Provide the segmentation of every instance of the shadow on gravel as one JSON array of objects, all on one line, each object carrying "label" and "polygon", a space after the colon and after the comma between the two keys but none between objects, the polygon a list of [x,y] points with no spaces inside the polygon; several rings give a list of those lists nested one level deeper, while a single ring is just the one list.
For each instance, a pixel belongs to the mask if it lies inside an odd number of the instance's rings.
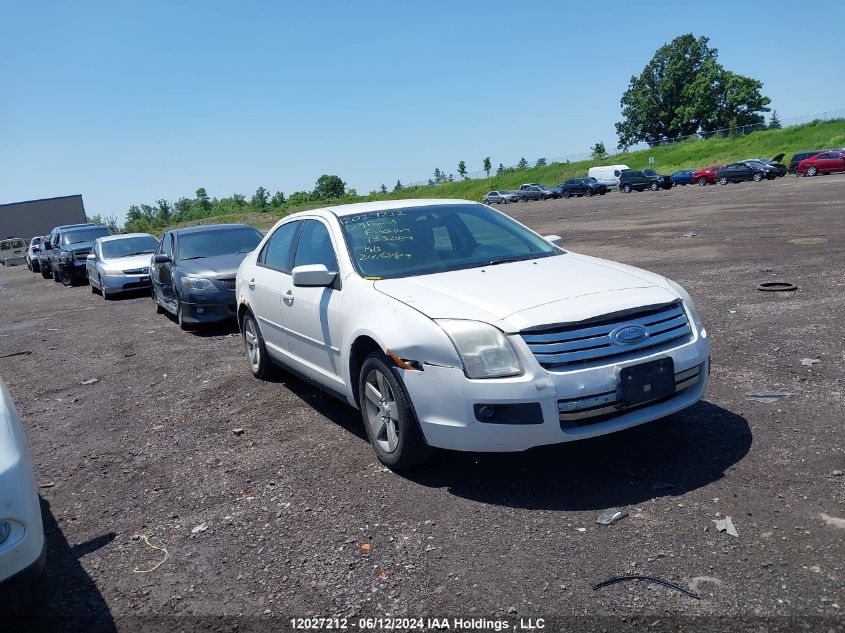
[{"label": "shadow on gravel", "polygon": [[512,454],[468,454],[445,451],[435,464],[403,474],[409,479],[424,486],[446,488],[456,496],[491,504],[531,509],[566,510],[593,510],[638,504],[656,497],[680,495],[720,479],[728,468],[740,461],[749,451],[752,441],[751,431],[745,418],[708,402],[700,402],[692,408],[664,419],[610,435]]},{"label": "shadow on gravel", "polygon": [[[115,534],[110,532],[74,547],[70,546],[56,520],[47,501],[41,499],[41,505],[47,549],[46,566],[37,588],[34,601],[30,607],[15,616],[12,630],[43,631],[84,631],[92,633],[109,633],[117,630],[109,608],[97,587],[80,563],[80,558],[108,544],[115,538]],[[15,622],[20,628],[14,628]]]}]

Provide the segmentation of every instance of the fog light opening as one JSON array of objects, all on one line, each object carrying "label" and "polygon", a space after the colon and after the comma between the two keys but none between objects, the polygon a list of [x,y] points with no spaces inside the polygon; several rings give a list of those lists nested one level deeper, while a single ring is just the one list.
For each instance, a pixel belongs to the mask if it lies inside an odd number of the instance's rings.
[{"label": "fog light opening", "polygon": [[478,414],[479,416],[485,419],[489,419],[493,418],[495,414],[495,408],[491,405],[484,405],[478,408]]}]

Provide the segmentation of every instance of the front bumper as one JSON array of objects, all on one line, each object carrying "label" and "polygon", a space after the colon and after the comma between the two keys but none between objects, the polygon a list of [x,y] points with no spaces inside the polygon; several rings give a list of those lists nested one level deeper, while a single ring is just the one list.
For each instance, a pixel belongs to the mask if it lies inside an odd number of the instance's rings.
[{"label": "front bumper", "polygon": [[68,274],[73,279],[87,279],[86,261],[82,260],[77,260],[59,260],[57,265],[60,273]]},{"label": "front bumper", "polygon": [[151,284],[149,274],[104,274],[99,277],[103,287],[111,294],[134,291],[140,289],[149,288]]},{"label": "front bumper", "polygon": [[191,324],[214,323],[236,318],[237,314],[237,304],[234,290],[230,291],[196,292],[189,292],[182,301],[183,311],[183,322]]},{"label": "front bumper", "polygon": [[[423,364],[424,371],[400,370],[428,445],[446,449],[480,452],[517,452],[538,446],[567,442],[610,433],[635,426],[673,414],[698,402],[706,391],[709,375],[710,342],[696,333],[692,340],[671,348],[643,355],[637,358],[563,371],[547,371],[541,367],[518,337],[511,338],[525,370],[523,376],[489,380],[473,380],[466,378],[461,367],[447,367]],[[617,392],[621,368],[668,357],[672,357],[678,390],[666,398],[632,407],[616,406],[607,394]],[[478,414],[479,405],[488,405],[506,411],[500,420],[483,422]],[[591,398],[605,395],[605,401],[590,402]],[[690,380],[690,375],[697,375],[697,380]]]}]

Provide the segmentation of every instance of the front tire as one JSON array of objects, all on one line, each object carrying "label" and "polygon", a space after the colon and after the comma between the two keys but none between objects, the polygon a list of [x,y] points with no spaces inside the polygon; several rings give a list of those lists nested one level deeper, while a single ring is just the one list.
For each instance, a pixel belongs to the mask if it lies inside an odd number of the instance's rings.
[{"label": "front tire", "polygon": [[177,295],[177,307],[176,316],[177,322],[179,326],[182,330],[186,330],[190,329],[190,325],[184,321],[184,308],[182,303]]},{"label": "front tire", "polygon": [[632,189],[630,184],[624,184],[622,187],[622,192],[627,194],[631,192],[633,190]]},{"label": "front tire", "polygon": [[566,199],[568,199],[570,196],[571,195],[569,190],[564,190],[562,193],[562,197]]},{"label": "front tire", "polygon": [[707,181],[706,177],[702,176],[698,178],[697,182],[699,186],[705,186],[707,185]]},{"label": "front tire", "polygon": [[753,176],[753,180],[756,182],[761,182],[763,179],[763,175],[760,173],[755,173]]},{"label": "front tire", "polygon": [[719,184],[722,185],[727,185],[728,183],[728,178],[723,176],[718,179]]},{"label": "front tire", "polygon": [[266,379],[271,373],[272,365],[267,354],[265,342],[255,319],[251,312],[247,312],[244,318],[242,326],[242,334],[246,351],[248,362],[253,375],[259,379]]},{"label": "front tire", "polygon": [[40,272],[43,278],[47,279],[51,278],[52,274],[49,269],[42,267],[41,266]]},{"label": "front tire", "polygon": [[806,171],[806,175],[812,177],[812,176],[816,176],[818,173],[816,166],[810,166]]},{"label": "front tire", "polygon": [[651,182],[649,186],[649,189],[653,192],[654,192],[658,191],[659,187],[659,184],[656,182]]},{"label": "front tire", "polygon": [[359,403],[366,432],[379,460],[391,469],[400,470],[408,469],[429,460],[430,450],[422,435],[409,398],[400,377],[393,370],[391,360],[378,350],[367,356],[361,368],[359,382]]}]

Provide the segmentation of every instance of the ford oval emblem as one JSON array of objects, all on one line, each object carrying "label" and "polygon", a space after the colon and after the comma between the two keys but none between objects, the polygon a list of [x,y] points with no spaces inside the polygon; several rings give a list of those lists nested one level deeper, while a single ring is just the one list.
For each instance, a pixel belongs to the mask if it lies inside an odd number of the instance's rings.
[{"label": "ford oval emblem", "polygon": [[628,345],[632,345],[640,342],[644,340],[648,337],[648,333],[645,328],[637,325],[630,326],[625,326],[615,330],[611,334],[612,341],[619,344]]}]

